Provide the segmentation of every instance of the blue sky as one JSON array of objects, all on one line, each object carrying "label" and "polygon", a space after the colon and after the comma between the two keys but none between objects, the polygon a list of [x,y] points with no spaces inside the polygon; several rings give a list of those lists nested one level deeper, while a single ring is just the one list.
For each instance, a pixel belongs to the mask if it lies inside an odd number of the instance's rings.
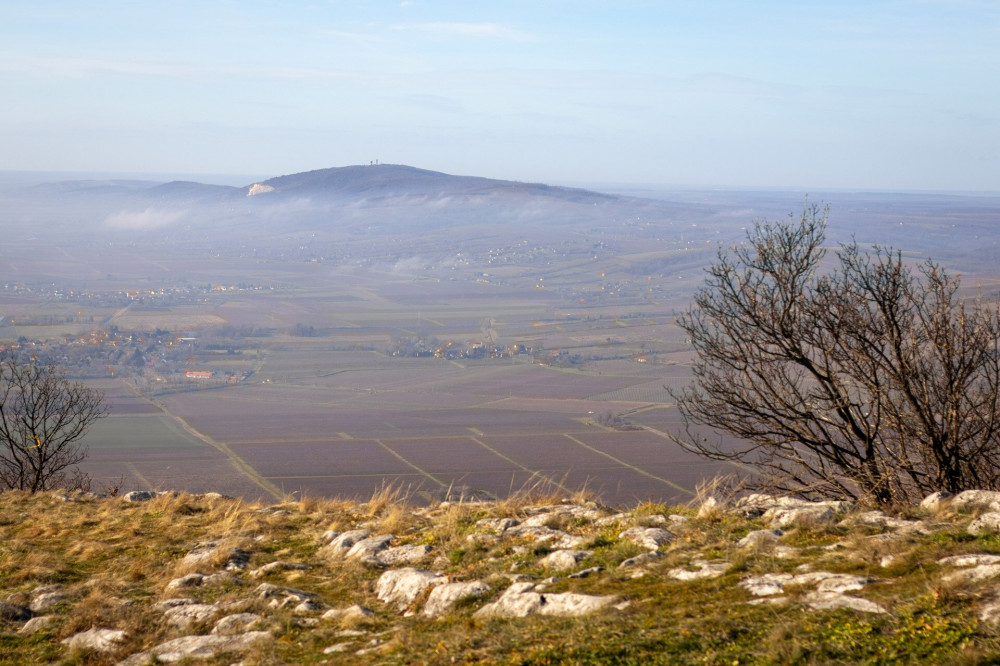
[{"label": "blue sky", "polygon": [[220,2],[0,2],[0,170],[272,175],[379,160],[454,173],[554,183],[744,186],[1000,192],[1000,3],[969,0],[875,0],[862,2],[722,1],[410,1]]}]

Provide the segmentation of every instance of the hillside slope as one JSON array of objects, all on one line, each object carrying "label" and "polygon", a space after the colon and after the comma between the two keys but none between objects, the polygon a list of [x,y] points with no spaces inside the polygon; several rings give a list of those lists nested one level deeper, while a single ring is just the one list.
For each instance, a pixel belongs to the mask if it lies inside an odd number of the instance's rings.
[{"label": "hillside slope", "polygon": [[364,663],[648,663],[987,662],[1000,654],[997,626],[1000,608],[995,582],[1000,575],[1000,494],[971,492],[948,498],[933,497],[903,517],[828,503],[818,505],[753,495],[730,505],[709,500],[699,510],[648,504],[620,514],[589,501],[523,497],[500,503],[447,503],[415,510],[387,491],[364,503],[306,500],[262,507],[215,495],[133,493],[123,498],[7,492],[0,495],[0,663],[148,664],[187,659],[215,664]]}]

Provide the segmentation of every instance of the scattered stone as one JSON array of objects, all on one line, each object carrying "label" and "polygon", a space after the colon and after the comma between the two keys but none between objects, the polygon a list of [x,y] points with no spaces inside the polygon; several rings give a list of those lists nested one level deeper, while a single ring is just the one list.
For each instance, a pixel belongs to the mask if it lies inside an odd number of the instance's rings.
[{"label": "scattered stone", "polygon": [[594,553],[590,550],[578,550],[565,549],[553,551],[538,561],[538,565],[544,568],[560,570],[566,570],[574,567],[581,561]]},{"label": "scattered stone", "polygon": [[802,600],[808,607],[816,610],[849,609],[861,612],[880,614],[887,612],[885,608],[878,604],[863,598],[853,597],[830,591],[818,591],[805,594]]},{"label": "scattered stone", "polygon": [[873,578],[848,574],[824,572],[806,572],[795,575],[784,573],[774,573],[748,577],[738,584],[755,596],[768,596],[782,594],[788,585],[816,585],[819,592],[841,593],[847,591],[862,589],[866,585],[876,582]]},{"label": "scattered stone", "polygon": [[221,567],[228,571],[241,571],[247,568],[250,556],[246,551],[237,547],[228,548],[214,541],[196,545],[180,562],[181,566],[194,567],[209,566],[218,561],[225,562]]},{"label": "scattered stone", "polygon": [[658,550],[661,545],[668,543],[673,539],[673,534],[661,528],[649,527],[633,527],[624,531],[619,534],[619,538],[629,540],[638,545],[653,550]]},{"label": "scattered stone", "polygon": [[513,518],[487,518],[479,520],[475,524],[475,528],[482,530],[489,530],[497,533],[501,533],[512,527],[520,525],[520,521]]},{"label": "scattered stone", "polygon": [[126,637],[125,631],[103,628],[95,628],[72,635],[60,642],[71,649],[87,649],[102,652],[115,650]]},{"label": "scattered stone", "polygon": [[770,529],[756,530],[749,533],[737,542],[737,547],[742,548],[758,548],[775,542],[786,534],[780,529]]},{"label": "scattered stone", "polygon": [[329,532],[324,534],[324,538],[330,536],[328,543],[320,548],[318,552],[319,555],[333,559],[343,558],[351,549],[356,543],[372,535],[369,529],[355,529],[343,533]]},{"label": "scattered stone", "polygon": [[237,613],[220,618],[215,624],[211,631],[212,634],[231,635],[240,634],[244,633],[254,626],[264,621],[264,619],[261,615],[254,613]]},{"label": "scattered stone", "polygon": [[762,519],[769,522],[772,527],[779,528],[794,526],[811,525],[828,522],[834,518],[835,512],[829,505],[810,505],[809,506],[773,507],[765,511],[762,515]]},{"label": "scattered stone", "polygon": [[377,557],[381,552],[386,550],[391,542],[395,537],[392,535],[379,535],[364,538],[356,541],[344,555],[344,559],[351,559],[360,561],[365,564],[376,566],[380,564]]},{"label": "scattered stone", "polygon": [[30,636],[43,630],[51,624],[56,619],[56,615],[44,615],[29,619],[18,631],[18,634],[25,636]]},{"label": "scattered stone", "polygon": [[118,666],[144,666],[152,661],[169,663],[189,659],[207,659],[221,653],[246,651],[259,641],[270,639],[270,633],[262,631],[254,631],[237,635],[224,635],[214,634],[198,636],[186,636],[168,641],[146,651],[134,654],[119,663]]},{"label": "scattered stone", "polygon": [[375,618],[375,614],[372,610],[356,604],[342,609],[330,609],[321,616],[323,620],[340,621],[357,621]]},{"label": "scattered stone", "polygon": [[192,625],[206,620],[222,610],[220,606],[215,604],[202,604],[196,603],[177,606],[167,609],[164,614],[166,622],[171,626],[184,631]]},{"label": "scattered stone", "polygon": [[157,497],[157,493],[150,491],[133,491],[126,494],[122,497],[125,502],[137,503],[149,501]]},{"label": "scattered stone", "polygon": [[[284,608],[290,605],[296,605],[297,609],[305,602],[312,602],[314,595],[306,591],[293,588],[279,586],[268,583],[263,583],[254,590],[256,597],[263,600],[270,599],[270,607],[275,608]],[[305,610],[319,610],[317,606]]]},{"label": "scattered stone", "polygon": [[474,617],[524,617],[534,614],[570,617],[586,615],[615,604],[620,598],[613,596],[597,596],[567,592],[559,594],[542,594],[532,591],[536,587],[531,583],[514,583],[494,602],[484,606],[474,613]]},{"label": "scattered stone", "polygon": [[306,570],[310,567],[306,564],[283,561],[275,561],[262,566],[249,572],[247,575],[251,578],[259,578],[275,572],[280,572],[292,570]]},{"label": "scattered stone", "polygon": [[919,505],[921,509],[929,513],[935,514],[941,510],[945,504],[950,504],[954,494],[947,491],[937,491],[929,495],[922,500]]},{"label": "scattered stone", "polygon": [[966,567],[975,566],[996,564],[1000,563],[1000,555],[988,554],[967,554],[963,555],[959,555],[942,558],[938,560],[938,564],[944,566]]},{"label": "scattered stone", "polygon": [[447,583],[447,578],[442,574],[414,568],[391,569],[382,574],[376,582],[375,590],[377,598],[387,604],[395,605],[399,611],[404,611],[422,594],[430,588]]},{"label": "scattered stone", "polygon": [[387,549],[378,553],[374,558],[380,566],[395,567],[403,565],[412,565],[417,564],[425,560],[432,550],[431,546],[425,544],[419,545],[408,544]]},{"label": "scattered stone", "polygon": [[490,586],[481,581],[473,581],[469,582],[455,582],[438,585],[431,590],[423,610],[424,615],[431,617],[437,617],[450,610],[453,605],[459,601],[467,598],[485,596],[490,592]]},{"label": "scattered stone", "polygon": [[505,537],[522,538],[529,539],[537,543],[548,543],[554,548],[561,549],[576,548],[587,540],[583,537],[569,534],[563,531],[543,526],[526,526],[522,524],[508,529],[503,533]]},{"label": "scattered stone", "polygon": [[[992,511],[981,515],[971,522],[967,529],[968,533],[974,535],[994,534],[1000,531],[1000,512]],[[963,492],[956,497],[956,503],[963,494]],[[980,493],[986,491],[976,491]]]},{"label": "scattered stone", "polygon": [[667,575],[672,578],[684,581],[688,580],[709,579],[718,577],[722,575],[729,569],[729,563],[712,563],[702,560],[695,560],[691,562],[691,568],[675,568],[668,571]]},{"label": "scattered stone", "polygon": [[205,577],[202,573],[193,573],[171,580],[165,587],[164,592],[167,593],[186,588],[201,586],[201,585]]},{"label": "scattered stone", "polygon": [[910,534],[928,534],[927,529],[923,522],[918,520],[907,520],[891,517],[880,511],[867,511],[847,520],[856,524],[862,524],[875,526],[884,528],[899,532]]},{"label": "scattered stone", "polygon": [[740,581],[739,586],[745,589],[755,596],[763,597],[782,594],[784,591],[784,586],[790,583],[795,577],[790,574],[778,573],[780,574],[765,574],[757,576],[752,576]]},{"label": "scattered stone", "polygon": [[645,565],[659,559],[664,555],[657,551],[652,551],[647,553],[643,553],[627,559],[621,562],[618,566],[622,569],[632,568]]},{"label": "scattered stone", "polygon": [[955,495],[951,500],[951,508],[964,510],[981,509],[986,509],[990,511],[1000,511],[1000,492],[996,491],[976,490],[966,490]]},{"label": "scattered stone", "polygon": [[708,497],[701,505],[696,516],[697,519],[710,519],[715,517],[720,513],[722,508],[721,505],[715,497]]},{"label": "scattered stone", "polygon": [[604,568],[600,566],[595,566],[568,575],[567,578],[576,579],[585,578],[593,574],[602,572]]},{"label": "scattered stone", "polygon": [[992,564],[983,564],[968,568],[960,569],[942,576],[942,581],[948,583],[957,583],[962,582],[969,583],[973,583],[994,578],[1000,575],[1000,564],[996,563]]},{"label": "scattered stone", "polygon": [[47,591],[33,597],[29,605],[30,610],[36,613],[51,609],[68,598],[66,594],[60,591]]},{"label": "scattered stone", "polygon": [[30,620],[33,616],[33,612],[28,608],[7,602],[0,602],[0,620],[6,621],[21,622]]}]

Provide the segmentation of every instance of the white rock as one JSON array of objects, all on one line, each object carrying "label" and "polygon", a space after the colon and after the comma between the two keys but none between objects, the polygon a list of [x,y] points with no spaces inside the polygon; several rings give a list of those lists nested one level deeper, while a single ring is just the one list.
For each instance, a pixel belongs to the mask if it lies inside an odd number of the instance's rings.
[{"label": "white rock", "polygon": [[424,614],[431,617],[437,617],[449,610],[459,601],[467,598],[484,596],[490,592],[490,586],[481,581],[473,581],[469,582],[456,582],[443,584],[433,588],[430,593],[423,610]]},{"label": "white rock", "polygon": [[422,594],[430,588],[447,583],[447,578],[441,574],[414,568],[391,569],[382,574],[376,582],[376,597],[385,603],[394,605],[401,611],[405,610]]},{"label": "white rock", "polygon": [[727,571],[729,567],[728,563],[713,563],[701,560],[695,560],[691,562],[691,568],[678,568],[670,569],[667,573],[668,576],[675,579],[684,581],[688,580],[709,579],[718,577],[722,575]]},{"label": "white rock", "polygon": [[254,613],[237,613],[220,618],[215,624],[210,632],[214,634],[231,635],[244,633],[252,627],[264,621],[264,619],[261,615]]},{"label": "white rock", "polygon": [[60,642],[71,649],[89,649],[102,652],[115,650],[121,642],[125,640],[127,634],[123,631],[103,628],[96,628],[74,634]]},{"label": "white rock", "polygon": [[182,589],[201,586],[205,576],[200,573],[191,573],[181,577],[171,580],[166,586],[164,590],[165,593],[173,592]]},{"label": "white rock", "polygon": [[947,503],[954,497],[953,494],[947,491],[937,491],[929,495],[922,500],[919,505],[921,509],[929,513],[936,513]]},{"label": "white rock", "polygon": [[33,612],[41,612],[52,608],[68,598],[65,593],[58,591],[47,591],[33,597],[29,605],[29,609]]},{"label": "white rock", "polygon": [[157,493],[150,491],[132,491],[122,496],[123,501],[135,503],[149,501],[157,497]]},{"label": "white rock", "polygon": [[370,536],[371,532],[366,529],[357,529],[338,534],[324,546],[319,549],[318,553],[319,555],[335,559],[344,557],[356,543]]},{"label": "white rock", "polygon": [[359,621],[374,618],[375,614],[372,610],[356,604],[345,608],[329,610],[321,616],[322,619],[333,621]]},{"label": "white rock", "polygon": [[1000,564],[983,564],[976,566],[957,570],[944,575],[941,580],[948,583],[956,583],[960,582],[973,583],[994,578],[1000,575]]},{"label": "white rock", "polygon": [[389,544],[394,538],[394,535],[385,535],[371,536],[356,541],[344,555],[344,559],[351,559],[360,561],[364,563],[378,565],[377,555],[388,548]]},{"label": "white rock", "polygon": [[[1000,512],[992,511],[981,515],[971,522],[967,529],[968,533],[974,535],[992,534],[1000,532]],[[962,493],[957,496],[956,500],[961,497]],[[986,492],[984,491],[975,491],[978,492]]]},{"label": "white rock", "polygon": [[487,518],[476,521],[475,528],[483,530],[488,530],[499,533],[503,532],[512,527],[520,525],[520,521],[513,518]]},{"label": "white rock", "polygon": [[432,550],[431,546],[424,544],[420,545],[409,544],[386,549],[378,553],[374,556],[376,561],[380,566],[394,567],[402,565],[410,565],[417,564],[425,560]]},{"label": "white rock", "polygon": [[649,564],[663,557],[663,554],[657,551],[651,551],[647,553],[642,553],[631,558],[626,559],[619,564],[619,568],[631,568]]},{"label": "white rock", "polygon": [[571,617],[589,614],[613,605],[618,601],[618,597],[588,595],[568,592],[559,594],[542,594],[533,591],[534,585],[530,583],[513,583],[496,601],[481,608],[473,615],[477,617],[524,617],[534,614]]},{"label": "white rock", "polygon": [[44,615],[30,619],[18,630],[18,634],[25,636],[30,636],[35,634],[49,626],[56,617],[55,615]]},{"label": "white rock", "polygon": [[719,513],[721,509],[720,503],[716,499],[715,497],[708,497],[701,505],[696,516],[699,519],[704,519],[711,518]]},{"label": "white rock", "polygon": [[255,631],[231,636],[214,634],[198,636],[187,636],[171,640],[156,646],[150,650],[134,654],[119,663],[118,666],[143,666],[151,662],[154,657],[157,662],[173,662],[189,659],[207,659],[221,653],[245,651],[260,641],[270,639],[270,633],[262,631]]},{"label": "white rock", "polygon": [[746,590],[756,596],[768,596],[782,594],[784,590],[784,586],[790,583],[794,579],[794,575],[781,573],[783,574],[765,574],[757,576],[752,576],[742,580],[738,585]]},{"label": "white rock", "polygon": [[164,616],[168,624],[178,629],[186,629],[195,623],[203,621],[218,613],[222,610],[217,604],[196,604],[198,603],[177,606],[170,608],[165,611]]},{"label": "white rock", "polygon": [[751,547],[755,548],[764,546],[775,542],[785,534],[781,529],[764,529],[762,530],[756,530],[749,533],[737,542],[737,547],[742,548],[746,548]]},{"label": "white rock", "polygon": [[554,551],[539,560],[538,565],[544,568],[560,570],[572,569],[581,561],[594,553],[590,550],[580,550],[564,549]]},{"label": "white rock", "polygon": [[619,534],[619,538],[629,540],[638,545],[652,550],[656,550],[662,545],[670,542],[673,538],[673,534],[661,528],[649,527],[633,527],[624,531]]},{"label": "white rock", "polygon": [[309,568],[306,564],[283,561],[275,561],[262,566],[249,572],[248,576],[252,578],[259,578],[271,573],[292,570],[306,570]]},{"label": "white rock", "polygon": [[787,507],[773,507],[765,511],[761,519],[769,522],[772,527],[780,528],[798,525],[807,525],[828,522],[834,518],[835,512],[830,506],[822,505],[811,505],[809,506]]},{"label": "white rock", "polygon": [[996,491],[974,490],[968,490],[959,493],[952,498],[951,503],[951,507],[957,509],[969,509],[978,508],[987,509],[991,511],[1000,511],[1000,492]]},{"label": "white rock", "polygon": [[807,593],[802,600],[807,606],[815,610],[849,609],[861,612],[881,614],[887,612],[885,608],[874,602],[861,598],[847,596],[837,592],[823,591]]},{"label": "white rock", "polygon": [[995,564],[1000,563],[1000,555],[988,554],[966,554],[962,555],[951,556],[939,559],[938,564],[944,566],[967,567],[974,566]]},{"label": "white rock", "polygon": [[502,534],[506,537],[529,539],[537,543],[549,543],[555,548],[576,548],[587,540],[583,537],[569,534],[563,531],[541,526],[531,526],[519,525],[508,529]]}]

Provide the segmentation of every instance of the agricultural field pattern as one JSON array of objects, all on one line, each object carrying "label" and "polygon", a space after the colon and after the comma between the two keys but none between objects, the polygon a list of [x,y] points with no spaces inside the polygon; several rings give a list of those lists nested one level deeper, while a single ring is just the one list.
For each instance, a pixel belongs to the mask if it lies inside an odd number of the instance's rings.
[{"label": "agricultural field pattern", "polygon": [[0,348],[55,363],[106,393],[111,414],[90,430],[85,467],[96,488],[210,490],[243,497],[322,496],[366,497],[381,486],[399,487],[416,501],[501,497],[530,488],[560,492],[589,491],[608,504],[690,500],[699,482],[739,470],[687,453],[670,438],[683,428],[669,392],[689,383],[691,354],[677,322],[719,248],[738,242],[755,219],[784,220],[813,201],[831,204],[828,243],[891,244],[916,263],[931,256],[961,275],[969,296],[996,297],[1000,196],[675,190],[606,193],[452,176],[389,164],[294,174],[240,188],[136,181],[8,182],[0,191],[5,233],[0,240]]}]

